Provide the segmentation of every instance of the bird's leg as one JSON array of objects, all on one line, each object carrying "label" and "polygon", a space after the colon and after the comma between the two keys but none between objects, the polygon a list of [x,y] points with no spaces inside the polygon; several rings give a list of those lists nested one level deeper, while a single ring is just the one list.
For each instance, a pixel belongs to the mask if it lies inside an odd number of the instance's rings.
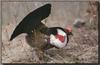
[{"label": "bird's leg", "polygon": [[[44,61],[43,62],[44,54],[43,51],[41,49],[35,48],[35,51],[36,51],[36,56],[38,56],[36,57],[37,59],[36,59],[38,63],[43,63]],[[37,57],[38,57],[38,58]]]}]

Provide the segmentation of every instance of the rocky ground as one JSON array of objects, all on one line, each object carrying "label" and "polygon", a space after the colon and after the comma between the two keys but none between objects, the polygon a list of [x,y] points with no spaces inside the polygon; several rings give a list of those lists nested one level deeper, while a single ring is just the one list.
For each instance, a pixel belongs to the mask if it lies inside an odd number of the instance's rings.
[{"label": "rocky ground", "polygon": [[[71,2],[63,3],[65,2],[59,3],[59,2],[57,3],[52,3],[54,7],[52,10],[52,14],[50,16],[47,20],[47,24],[46,25],[50,27],[53,26],[57,26],[66,27],[66,25],[67,23],[67,26],[71,26],[73,29],[73,34],[75,34],[71,37],[69,42],[67,46],[63,49],[58,49],[54,48],[47,50],[44,58],[44,62],[47,63],[98,63],[98,35],[97,16],[98,18],[97,13],[98,13],[96,7],[97,9],[97,2]],[[45,4],[43,3],[37,3],[39,2],[31,3],[20,3],[12,2],[14,3],[8,2],[4,2],[2,7],[3,13],[2,22],[3,20],[2,27],[2,62],[5,63],[35,63],[35,59],[37,58],[35,54],[34,48],[30,47],[27,43],[25,39],[25,34],[19,35],[17,38],[10,42],[9,39],[13,31],[16,26],[20,21],[26,14],[27,13],[32,10],[32,6],[35,6]],[[73,26],[73,22],[78,18],[79,18],[85,21],[86,24],[80,28],[76,28]],[[22,10],[22,12],[20,11],[15,11],[18,10]],[[15,9],[18,7],[19,7],[19,9]],[[28,5],[25,5],[26,4]]]}]

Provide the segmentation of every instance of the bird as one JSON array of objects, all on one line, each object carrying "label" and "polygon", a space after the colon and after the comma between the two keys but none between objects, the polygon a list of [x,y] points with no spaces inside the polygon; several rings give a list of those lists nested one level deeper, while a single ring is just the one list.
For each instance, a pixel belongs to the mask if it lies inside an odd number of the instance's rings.
[{"label": "bird", "polygon": [[51,13],[51,4],[49,3],[46,4],[38,8],[31,12],[23,18],[23,20],[17,25],[10,38],[10,42],[11,41],[19,35],[23,34],[21,33],[25,33],[27,34],[26,39],[29,45],[33,47],[36,47],[37,53],[38,51],[37,55],[40,55],[40,58],[39,59],[43,57],[43,55],[39,52],[45,52],[43,51],[54,47],[57,48],[64,48],[67,44],[69,40],[69,35],[72,35],[72,29],[70,28],[54,27],[48,27],[43,23],[41,21],[47,18],[48,18]]}]

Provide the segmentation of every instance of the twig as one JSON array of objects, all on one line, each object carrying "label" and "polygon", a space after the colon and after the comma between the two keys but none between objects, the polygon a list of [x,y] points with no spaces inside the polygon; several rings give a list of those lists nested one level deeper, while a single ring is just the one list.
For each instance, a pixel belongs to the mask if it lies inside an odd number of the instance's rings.
[{"label": "twig", "polygon": [[54,59],[54,58],[49,56],[49,55],[44,54],[44,56],[45,56],[51,59],[55,62],[60,62],[58,60]]},{"label": "twig", "polygon": [[61,57],[58,53],[57,55],[58,57],[62,59],[65,64],[66,62],[67,61],[62,58],[64,57]]}]

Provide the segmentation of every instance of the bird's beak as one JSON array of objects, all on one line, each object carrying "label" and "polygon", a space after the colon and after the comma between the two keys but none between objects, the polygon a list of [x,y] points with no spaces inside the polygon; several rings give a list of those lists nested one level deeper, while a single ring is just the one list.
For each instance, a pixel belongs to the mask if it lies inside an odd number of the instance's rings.
[{"label": "bird's beak", "polygon": [[69,38],[72,38],[73,37],[73,33],[71,32],[68,33]]},{"label": "bird's beak", "polygon": [[68,33],[73,36],[73,33],[72,32]]},{"label": "bird's beak", "polygon": [[73,34],[74,33],[70,32],[67,34],[73,36]]}]

